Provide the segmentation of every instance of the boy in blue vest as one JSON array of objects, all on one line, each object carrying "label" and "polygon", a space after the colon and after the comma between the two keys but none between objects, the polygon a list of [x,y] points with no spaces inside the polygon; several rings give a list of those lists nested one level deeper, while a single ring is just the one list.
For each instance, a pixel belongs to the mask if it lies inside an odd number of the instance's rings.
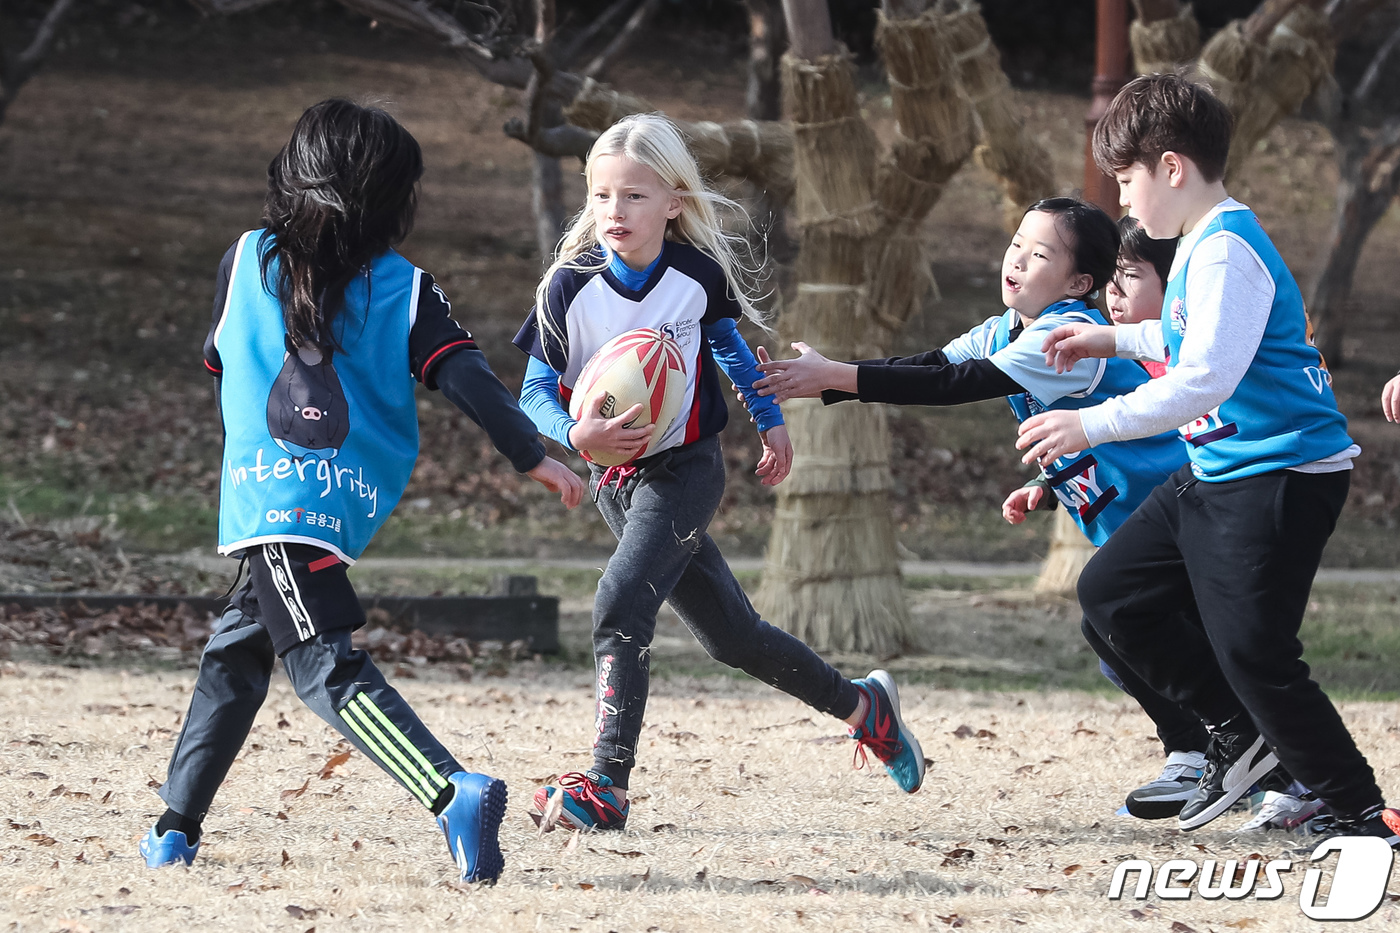
[{"label": "boy in blue vest", "polygon": [[[1222,180],[1233,123],[1228,109],[1206,89],[1171,74],[1136,78],[1119,93],[1094,131],[1093,150],[1098,167],[1117,176],[1123,202],[1153,238],[1181,237],[1164,298],[1163,319],[1109,328],[1069,323],[1045,337],[1046,361],[1060,370],[1084,358],[1121,356],[1168,361],[1167,374],[1092,408],[1041,414],[1022,423],[1018,446],[1043,467],[1072,450],[1148,436],[1178,424],[1191,461],[1146,499],[1090,561],[1079,580],[1079,600],[1092,625],[1149,686],[1199,713],[1211,732],[1205,775],[1178,817],[1181,829],[1196,829],[1220,815],[1279,763],[1330,806],[1338,834],[1372,835],[1400,845],[1400,811],[1386,808],[1374,775],[1327,696],[1310,677],[1297,636],[1321,554],[1347,496],[1352,459],[1361,452],[1348,435],[1323,360],[1307,338],[1307,321],[1297,283],[1251,211],[1226,195]],[[1204,627],[1186,624],[1182,612],[1194,606]]]}]

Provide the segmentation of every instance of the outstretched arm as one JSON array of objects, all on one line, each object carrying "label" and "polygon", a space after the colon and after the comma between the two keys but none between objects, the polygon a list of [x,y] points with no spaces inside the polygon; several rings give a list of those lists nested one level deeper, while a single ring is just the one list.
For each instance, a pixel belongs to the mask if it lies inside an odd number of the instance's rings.
[{"label": "outstretched arm", "polygon": [[758,367],[766,376],[756,384],[759,391],[783,401],[789,398],[822,397],[828,402],[857,398],[862,401],[894,404],[951,405],[1002,397],[1026,390],[988,359],[974,359],[953,363],[940,350],[913,357],[845,363],[829,360],[802,342],[791,345],[800,355],[795,359],[769,362]]},{"label": "outstretched arm", "polygon": [[518,472],[527,473],[545,459],[544,445],[539,441],[534,423],[521,411],[514,397],[495,375],[481,350],[464,348],[453,352],[435,366],[434,378],[443,395],[484,430],[501,453],[507,457]]},{"label": "outstretched arm", "polygon": [[761,434],[785,422],[777,400],[762,395],[753,387],[762,375],[758,361],[738,331],[735,321],[731,318],[722,318],[714,323],[702,325],[702,332],[718,365],[741,392],[744,404]]}]

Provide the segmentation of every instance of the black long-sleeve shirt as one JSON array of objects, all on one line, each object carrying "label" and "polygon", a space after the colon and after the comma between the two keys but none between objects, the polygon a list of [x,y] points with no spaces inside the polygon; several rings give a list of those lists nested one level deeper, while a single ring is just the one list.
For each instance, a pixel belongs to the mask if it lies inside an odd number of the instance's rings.
[{"label": "black long-sleeve shirt", "polygon": [[[907,405],[955,405],[1018,394],[1027,390],[987,359],[975,359],[953,364],[940,348],[911,356],[857,361],[857,393],[828,390],[821,393],[824,404],[850,400]],[[1015,340],[1023,328],[1018,326],[1011,332],[1011,340]]]}]

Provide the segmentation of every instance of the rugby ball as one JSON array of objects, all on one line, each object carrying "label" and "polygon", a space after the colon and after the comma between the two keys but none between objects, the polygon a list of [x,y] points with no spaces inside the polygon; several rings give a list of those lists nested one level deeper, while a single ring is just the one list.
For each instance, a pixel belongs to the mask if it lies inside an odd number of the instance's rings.
[{"label": "rugby ball", "polygon": [[[608,393],[600,411],[604,417],[615,417],[638,403],[643,406],[641,413],[629,423],[628,428],[656,424],[650,443],[633,459],[649,456],[667,433],[680,413],[686,386],[686,369],[680,346],[674,338],[654,329],[642,327],[625,332],[607,341],[588,361],[572,389],[568,414],[577,421],[582,418],[585,404],[601,390]],[[584,458],[601,466],[613,466],[631,461],[614,454],[579,451]]]}]

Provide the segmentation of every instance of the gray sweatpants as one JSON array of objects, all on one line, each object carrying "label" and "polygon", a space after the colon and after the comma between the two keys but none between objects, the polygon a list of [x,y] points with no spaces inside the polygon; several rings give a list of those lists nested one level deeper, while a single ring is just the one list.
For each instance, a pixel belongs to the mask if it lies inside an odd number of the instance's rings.
[{"label": "gray sweatpants", "polygon": [[711,656],[840,719],[850,715],[858,705],[858,690],[803,642],[760,618],[706,530],[723,496],[725,473],[719,440],[712,436],[641,461],[638,472],[616,487],[597,488],[605,470],[593,464],[590,486],[600,511],[619,542],[598,585],[593,616],[597,709],[594,769],[627,788],[649,690],[649,661],[657,613],[664,599]]},{"label": "gray sweatpants", "polygon": [[[340,731],[353,745],[397,780],[423,805],[431,810],[448,783],[446,777],[462,769],[383,676],[366,652],[352,647],[350,629],[342,628],[321,633],[287,651],[282,660],[289,678],[301,699],[317,714]],[[158,792],[170,808],[183,815],[202,820],[248,734],[267,693],[275,659],[272,638],[256,620],[233,607],[225,611],[203,654],[190,706],[172,756],[167,778]]]}]

